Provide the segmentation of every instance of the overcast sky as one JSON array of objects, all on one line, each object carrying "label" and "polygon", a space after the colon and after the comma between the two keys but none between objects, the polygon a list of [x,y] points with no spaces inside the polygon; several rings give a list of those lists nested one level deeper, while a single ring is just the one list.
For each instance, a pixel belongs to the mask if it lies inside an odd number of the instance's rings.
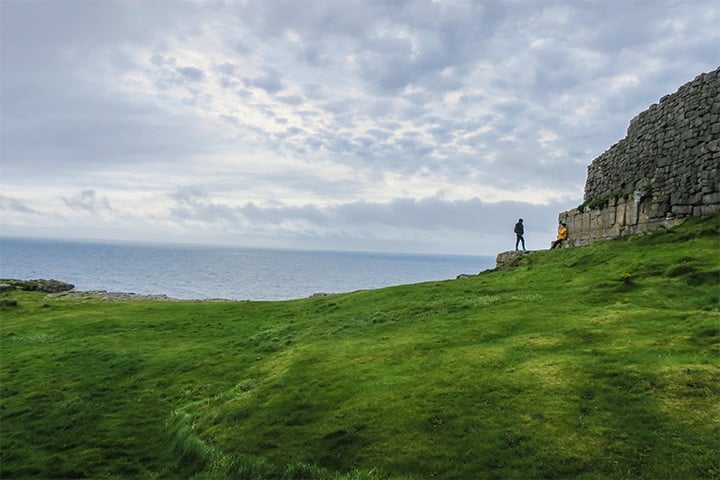
[{"label": "overcast sky", "polygon": [[630,119],[701,73],[720,65],[720,1],[605,0],[593,1],[357,1],[333,0],[216,2],[212,1],[74,1],[0,0],[0,142],[0,235],[205,243],[309,249],[491,254],[514,248],[513,224],[524,217],[528,249],[547,248],[554,235],[558,214],[582,202],[587,165],[625,135]]}]

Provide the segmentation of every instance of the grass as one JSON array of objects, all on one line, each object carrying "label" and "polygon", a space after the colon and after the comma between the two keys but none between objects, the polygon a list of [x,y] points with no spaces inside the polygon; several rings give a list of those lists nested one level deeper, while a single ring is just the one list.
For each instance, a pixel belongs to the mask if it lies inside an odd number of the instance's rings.
[{"label": "grass", "polygon": [[720,287],[720,217],[690,220],[676,229],[580,247],[527,254],[517,268],[485,272],[474,278],[402,286],[284,302],[114,302],[47,295],[40,292],[7,292],[0,295],[0,478],[294,478],[331,479],[508,478],[651,479],[720,478]]}]

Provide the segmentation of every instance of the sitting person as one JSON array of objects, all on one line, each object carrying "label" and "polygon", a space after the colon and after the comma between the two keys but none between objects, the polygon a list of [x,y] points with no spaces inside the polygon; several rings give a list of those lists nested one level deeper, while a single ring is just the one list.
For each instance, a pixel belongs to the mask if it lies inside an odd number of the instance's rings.
[{"label": "sitting person", "polygon": [[568,236],[568,231],[567,227],[565,223],[561,222],[558,228],[557,240],[553,241],[551,245],[551,250],[562,246],[563,241],[567,240]]}]

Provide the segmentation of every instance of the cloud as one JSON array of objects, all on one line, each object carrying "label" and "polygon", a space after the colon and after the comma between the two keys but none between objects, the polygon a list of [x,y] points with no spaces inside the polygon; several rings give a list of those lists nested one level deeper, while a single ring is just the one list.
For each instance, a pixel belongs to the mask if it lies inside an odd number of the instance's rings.
[{"label": "cloud", "polygon": [[93,214],[112,212],[113,210],[107,198],[98,196],[94,189],[88,189],[70,197],[63,197],[63,202],[73,210],[77,210]]},{"label": "cloud", "polygon": [[205,76],[204,72],[200,69],[193,67],[178,67],[176,70],[181,76],[189,81],[196,82],[203,80]]},{"label": "cloud", "polygon": [[137,100],[132,103],[99,96],[85,84],[79,83],[72,87],[60,85],[37,91],[22,90],[2,102],[3,127],[0,131],[0,141],[3,147],[3,174],[8,180],[30,176],[39,178],[100,170],[111,170],[119,166],[138,165],[157,163],[173,163],[182,158],[199,154],[214,148],[205,125],[197,123],[195,118],[185,113],[167,112]]},{"label": "cloud", "polygon": [[547,205],[534,205],[523,201],[484,202],[477,198],[462,201],[433,197],[421,199],[399,198],[386,202],[371,202],[361,201],[337,204],[321,207],[310,204],[294,206],[277,203],[261,206],[252,201],[233,206],[214,199],[196,187],[185,187],[169,195],[176,203],[169,212],[169,220],[187,225],[200,222],[221,226],[227,235],[256,234],[260,232],[272,232],[276,237],[293,238],[310,235],[326,238],[364,239],[368,246],[381,243],[386,235],[402,238],[425,238],[428,243],[449,234],[466,239],[479,239],[499,245],[506,241],[518,216],[525,217],[529,235],[535,235],[534,241],[536,245],[552,239],[557,213],[562,206],[559,202]]},{"label": "cloud", "polygon": [[300,105],[304,102],[304,98],[299,95],[291,95],[281,96],[279,95],[274,98],[279,101],[286,104],[295,106]]},{"label": "cloud", "polygon": [[262,89],[271,94],[274,94],[284,89],[285,85],[279,73],[271,70],[264,73],[263,75],[251,78],[244,78],[243,81],[246,87],[257,87]]},{"label": "cloud", "polygon": [[40,214],[40,212],[36,210],[29,207],[19,200],[2,195],[0,195],[0,210],[7,213],[26,214]]},{"label": "cloud", "polygon": [[212,223],[234,222],[238,220],[238,214],[235,208],[215,202],[211,198],[202,188],[192,185],[180,187],[176,190],[168,195],[176,204],[169,210],[169,217],[174,220],[196,222],[214,224]]},{"label": "cloud", "polygon": [[192,241],[229,242],[249,239],[262,244],[340,248],[346,245],[403,249],[415,239],[414,248],[493,252],[503,241],[495,226],[521,215],[532,225],[547,225],[551,236],[556,213],[579,204],[589,162],[621,138],[632,117],[698,74],[718,67],[720,8],[714,0],[626,2],[620,15],[614,2],[598,1],[437,2],[426,0],[355,2],[176,2],[42,0],[30,2],[0,2],[0,144],[2,148],[2,224],[20,231],[27,225],[21,214],[23,206],[58,230],[57,212],[67,212],[68,235],[84,226],[127,236],[165,238],[163,228]]}]

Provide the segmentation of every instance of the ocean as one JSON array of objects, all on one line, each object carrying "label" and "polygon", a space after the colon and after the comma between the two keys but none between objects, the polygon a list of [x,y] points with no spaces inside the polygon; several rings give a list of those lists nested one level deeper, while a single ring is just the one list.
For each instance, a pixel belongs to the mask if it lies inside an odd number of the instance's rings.
[{"label": "ocean", "polygon": [[485,256],[380,253],[286,250],[188,245],[84,242],[63,240],[0,238],[0,278],[28,279],[54,279],[73,284],[80,291],[97,290],[153,295],[163,294],[178,299],[283,300],[302,298],[318,293],[340,293],[388,286],[454,278],[460,274],[472,274],[495,267],[495,257]]}]

